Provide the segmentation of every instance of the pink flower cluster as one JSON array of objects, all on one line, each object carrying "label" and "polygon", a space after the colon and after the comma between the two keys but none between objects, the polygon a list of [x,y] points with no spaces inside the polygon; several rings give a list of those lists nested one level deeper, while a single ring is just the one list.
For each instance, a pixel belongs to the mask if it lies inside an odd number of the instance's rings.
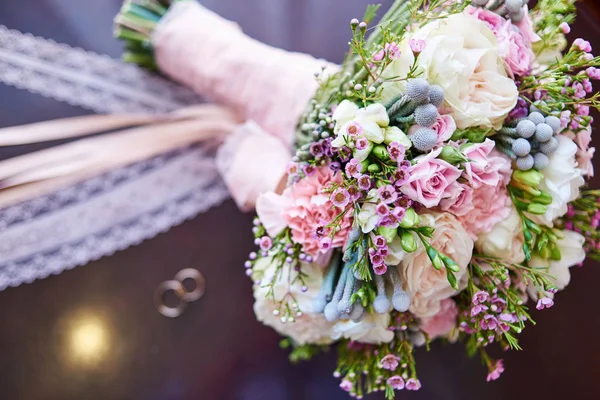
[{"label": "pink flower cluster", "polygon": [[[340,220],[340,230],[332,233],[327,227],[338,215],[342,210],[335,207],[328,194],[323,191],[333,183],[341,184],[342,179],[339,173],[335,173],[327,167],[316,168],[313,173],[286,189],[283,194],[289,201],[283,212],[283,216],[291,230],[293,242],[302,244],[303,248],[306,253],[314,256],[331,248],[340,248],[344,246],[352,225],[352,212],[347,212]],[[335,191],[332,197],[336,197]]]}]

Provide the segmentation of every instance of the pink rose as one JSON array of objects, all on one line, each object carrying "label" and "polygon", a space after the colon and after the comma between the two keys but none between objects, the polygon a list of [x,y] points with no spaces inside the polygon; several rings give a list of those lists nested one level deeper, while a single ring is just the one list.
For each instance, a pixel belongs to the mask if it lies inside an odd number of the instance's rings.
[{"label": "pink rose", "polygon": [[475,17],[481,21],[495,34],[497,34],[498,30],[506,23],[506,19],[498,14],[486,9],[472,6],[468,6],[466,9],[467,13]]},{"label": "pink rose", "polygon": [[458,309],[454,300],[450,299],[441,300],[440,307],[440,311],[432,317],[423,318],[421,321],[421,329],[429,335],[430,339],[434,339],[438,337],[444,337],[449,335],[454,328],[455,328],[458,314]]},{"label": "pink rose", "polygon": [[531,44],[527,41],[520,31],[508,19],[505,24],[498,30],[497,34],[499,54],[506,64],[509,70],[516,75],[527,75],[531,70],[535,56],[531,48]]},{"label": "pink rose", "polygon": [[452,193],[449,188],[458,178],[461,174],[460,170],[454,166],[443,160],[435,158],[441,153],[442,149],[441,147],[425,155],[420,156],[415,159],[416,164],[410,167],[409,171],[410,176],[406,182],[401,188],[401,191],[412,200],[417,201],[426,207],[431,208],[437,206],[441,199],[451,197]]},{"label": "pink rose", "polygon": [[507,166],[511,162],[499,156],[490,155],[495,147],[495,142],[487,138],[483,143],[473,144],[463,149],[463,153],[470,161],[464,164],[464,175],[473,188],[477,189],[483,185],[496,186],[502,177],[499,171]]},{"label": "pink rose", "polygon": [[[435,123],[429,128],[436,132],[438,139],[436,145],[438,146],[442,145],[451,138],[457,127],[455,122],[451,115],[440,115]],[[414,125],[409,128],[409,136],[421,127],[418,125]]]},{"label": "pink rose", "polygon": [[473,200],[473,190],[470,186],[456,182],[455,182],[452,196],[441,201],[440,204],[442,210],[449,212],[457,216],[463,216],[474,209]]},{"label": "pink rose", "polygon": [[520,26],[514,25],[508,20],[489,10],[481,8],[477,8],[469,6],[466,10],[468,14],[472,15],[484,23],[494,34],[498,41],[498,48],[499,54],[506,64],[508,68],[513,74],[520,75],[526,74],[531,70],[534,59],[534,54],[531,48],[531,43],[539,40],[539,38],[533,31],[532,24],[528,15],[521,21]]},{"label": "pink rose", "polygon": [[347,212],[341,221],[341,230],[335,233],[333,239],[327,248],[322,247],[322,238],[328,237],[331,232],[324,227],[332,222],[339,215],[342,210],[333,206],[329,194],[323,192],[332,182],[341,183],[342,179],[340,174],[334,174],[328,167],[324,166],[316,169],[314,173],[302,179],[285,190],[281,196],[271,192],[263,195],[257,200],[257,214],[271,237],[277,236],[287,225],[291,228],[292,238],[295,243],[300,243],[307,254],[317,256],[325,250],[332,248],[340,248],[344,246],[352,225],[352,212]]},{"label": "pink rose", "polygon": [[425,249],[421,244],[414,253],[408,253],[398,267],[405,290],[411,295],[411,305],[409,310],[419,319],[433,317],[441,311],[443,300],[453,297],[467,286],[468,280],[467,268],[472,258],[473,242],[456,217],[448,213],[428,213],[420,215],[424,224],[435,228],[431,241],[431,245],[442,253],[453,259],[457,263],[459,270],[456,275],[459,288],[458,292],[452,288],[448,282],[445,269],[437,270],[433,267]]},{"label": "pink rose", "polygon": [[519,29],[521,33],[524,38],[529,44],[537,42],[541,40],[540,36],[536,34],[533,28],[533,23],[530,17],[527,4],[524,9],[525,13],[524,18],[519,22],[515,24]]}]

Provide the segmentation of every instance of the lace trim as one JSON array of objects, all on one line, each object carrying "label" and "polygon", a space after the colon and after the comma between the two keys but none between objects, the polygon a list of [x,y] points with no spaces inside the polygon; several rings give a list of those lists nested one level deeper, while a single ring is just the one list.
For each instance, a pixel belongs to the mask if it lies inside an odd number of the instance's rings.
[{"label": "lace trim", "polygon": [[53,194],[29,201],[0,211],[0,290],[25,283],[67,270],[139,243],[191,218],[228,198],[228,191],[216,172],[213,153],[204,146],[178,151],[130,166],[86,181]]},{"label": "lace trim", "polygon": [[135,112],[158,113],[167,112],[187,105],[200,103],[201,99],[196,93],[189,89],[145,71],[133,65],[91,52],[13,30],[0,25],[0,82],[22,89],[100,113]]}]

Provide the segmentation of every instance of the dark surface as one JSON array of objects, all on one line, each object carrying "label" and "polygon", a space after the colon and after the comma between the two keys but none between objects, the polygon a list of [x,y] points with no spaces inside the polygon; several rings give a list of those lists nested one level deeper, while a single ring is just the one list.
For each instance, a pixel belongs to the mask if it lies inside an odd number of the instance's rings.
[{"label": "dark surface", "polygon": [[[251,247],[251,216],[239,213],[231,201],[152,240],[115,255],[65,273],[0,293],[0,400],[121,399],[241,399],[347,399],[331,376],[336,358],[333,353],[296,366],[288,365],[286,352],[278,348],[277,334],[255,321],[252,308],[251,282],[244,276],[242,264]],[[558,296],[555,308],[534,314],[539,324],[526,330],[521,339],[525,352],[502,354],[507,370],[501,380],[486,385],[486,372],[477,360],[465,357],[463,345],[445,346],[435,343],[431,352],[419,351],[417,357],[423,389],[418,393],[404,393],[401,398],[422,399],[600,399],[600,343],[596,336],[600,328],[597,293],[600,280],[599,265],[589,262],[582,268],[574,268],[572,284]],[[270,43],[340,61],[347,41],[346,23],[353,17],[361,15],[367,0],[213,0],[204,4],[238,22],[253,36]],[[119,7],[119,0],[0,0],[0,24],[117,57],[121,45],[111,38],[111,20]],[[207,293],[202,300],[189,306],[181,318],[173,320],[158,315],[151,299],[156,286],[183,268],[198,268],[207,278]],[[84,110],[0,85],[0,127],[88,113]],[[73,335],[86,323],[105,328],[106,341],[103,357],[85,362],[74,358]],[[600,16],[592,11],[596,2],[585,2],[579,23],[570,37],[586,36],[600,52]]]}]

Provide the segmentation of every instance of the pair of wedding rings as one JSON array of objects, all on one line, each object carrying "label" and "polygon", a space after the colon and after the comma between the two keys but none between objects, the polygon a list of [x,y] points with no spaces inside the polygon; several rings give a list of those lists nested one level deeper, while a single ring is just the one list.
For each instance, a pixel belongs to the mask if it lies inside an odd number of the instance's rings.
[{"label": "pair of wedding rings", "polygon": [[[156,288],[154,298],[155,305],[159,313],[166,317],[175,318],[181,315],[189,303],[193,302],[201,298],[205,292],[205,280],[203,275],[198,271],[192,268],[188,268],[180,271],[175,275],[174,279],[163,282]],[[164,302],[165,296],[168,292],[173,292],[179,300],[179,304],[174,307],[167,306]],[[185,280],[191,280],[195,281],[195,287],[192,291],[188,291],[184,285]]]}]

